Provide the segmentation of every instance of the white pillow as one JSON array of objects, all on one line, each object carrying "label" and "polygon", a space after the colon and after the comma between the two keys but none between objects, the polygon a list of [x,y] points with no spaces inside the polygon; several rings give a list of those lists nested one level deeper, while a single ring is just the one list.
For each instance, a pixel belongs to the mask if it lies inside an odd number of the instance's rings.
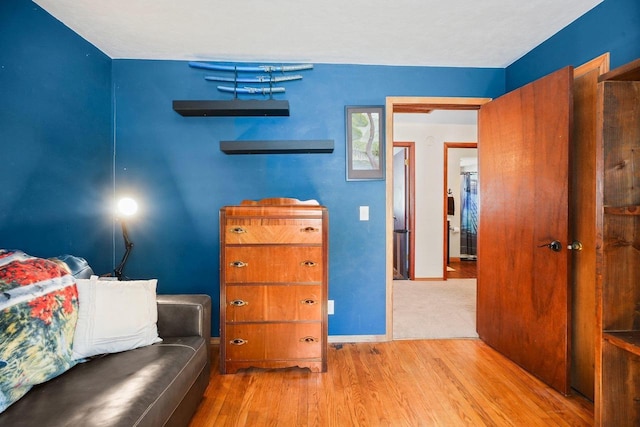
[{"label": "white pillow", "polygon": [[157,312],[156,293],[157,279],[132,281],[112,281],[98,280],[97,276],[92,276],[91,279],[76,279],[79,304],[78,319],[74,335],[73,350],[73,356],[76,360],[100,354],[125,351],[163,341],[158,337],[157,326]]}]

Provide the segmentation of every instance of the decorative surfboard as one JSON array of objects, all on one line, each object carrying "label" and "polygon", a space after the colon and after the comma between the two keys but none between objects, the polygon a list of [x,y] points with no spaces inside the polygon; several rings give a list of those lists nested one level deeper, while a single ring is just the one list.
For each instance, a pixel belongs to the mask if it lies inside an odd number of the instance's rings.
[{"label": "decorative surfboard", "polygon": [[231,77],[211,76],[204,76],[205,80],[214,81],[225,82],[248,83],[267,83],[280,82],[298,80],[304,78],[300,75],[283,75],[281,76],[258,76],[250,78],[241,78],[243,77],[235,78]]},{"label": "decorative surfboard", "polygon": [[285,93],[285,87],[266,87],[262,88],[252,87],[237,87],[217,86],[218,90],[225,92],[237,93],[246,94],[259,94],[268,95],[274,93]]},{"label": "decorative surfboard", "polygon": [[280,72],[285,72],[307,70],[313,68],[313,64],[297,64],[274,66],[269,65],[249,66],[222,65],[196,61],[189,61],[189,67],[219,71],[242,72],[263,72],[267,73]]}]

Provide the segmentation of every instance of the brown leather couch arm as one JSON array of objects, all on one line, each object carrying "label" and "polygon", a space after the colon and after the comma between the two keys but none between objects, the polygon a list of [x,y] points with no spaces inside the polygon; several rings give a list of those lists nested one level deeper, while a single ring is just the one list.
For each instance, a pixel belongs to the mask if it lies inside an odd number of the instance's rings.
[{"label": "brown leather couch arm", "polygon": [[158,332],[160,337],[172,337],[201,336],[209,343],[211,335],[211,298],[207,295],[157,295],[158,313]]}]

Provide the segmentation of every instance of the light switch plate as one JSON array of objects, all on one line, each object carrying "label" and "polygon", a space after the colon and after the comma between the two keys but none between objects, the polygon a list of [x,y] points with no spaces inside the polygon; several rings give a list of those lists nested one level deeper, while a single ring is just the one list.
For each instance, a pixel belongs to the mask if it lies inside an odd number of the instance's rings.
[{"label": "light switch plate", "polygon": [[368,221],[369,219],[369,206],[360,206],[360,221]]},{"label": "light switch plate", "polygon": [[329,315],[333,315],[334,313],[334,300],[328,300],[328,302],[327,311]]}]

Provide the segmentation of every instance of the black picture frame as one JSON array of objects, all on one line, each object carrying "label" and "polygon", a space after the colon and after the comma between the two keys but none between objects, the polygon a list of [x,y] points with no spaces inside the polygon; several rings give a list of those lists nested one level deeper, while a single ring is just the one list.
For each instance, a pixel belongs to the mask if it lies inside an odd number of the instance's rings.
[{"label": "black picture frame", "polygon": [[345,106],[346,126],[346,181],[384,180],[385,134],[384,106]]}]

